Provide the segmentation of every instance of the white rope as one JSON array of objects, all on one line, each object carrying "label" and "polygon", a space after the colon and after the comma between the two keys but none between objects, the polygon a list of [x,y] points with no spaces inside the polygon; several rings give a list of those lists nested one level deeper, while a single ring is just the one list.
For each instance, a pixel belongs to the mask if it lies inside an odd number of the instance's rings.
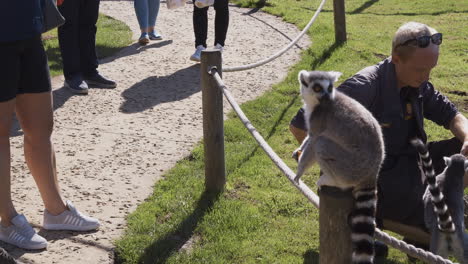
[{"label": "white rope", "polygon": [[254,63],[241,66],[229,67],[225,67],[223,68],[223,72],[230,72],[246,70],[254,68],[265,64],[270,62],[283,54],[287,51],[294,45],[298,42],[301,37],[305,34],[312,25],[318,16],[318,15],[321,11],[326,1],[327,0],[322,0],[321,4],[319,6],[314,15],[306,26],[301,32],[291,43],[281,50],[275,54],[263,60]]},{"label": "white rope", "polygon": [[239,106],[235,101],[231,94],[226,88],[220,76],[214,67],[209,74],[212,74],[217,82],[219,87],[222,91],[233,108],[245,126],[259,144],[260,146],[266,153],[275,164],[287,177],[293,184],[297,188],[318,208],[319,206],[319,197],[305,184],[300,180],[298,182],[294,181],[295,174],[284,162],[273,150],[263,138],[251,123],[245,115]]},{"label": "white rope", "polygon": [[[222,91],[228,101],[244,125],[266,153],[275,164],[287,177],[293,184],[300,191],[314,204],[316,208],[319,208],[319,198],[306,184],[299,180],[299,182],[294,181],[295,174],[274,151],[263,138],[251,123],[226,87],[215,67],[213,67],[208,71],[214,78],[218,86]],[[454,264],[454,263],[434,254],[415,247],[405,242],[392,237],[377,228],[376,227],[375,238],[409,255],[432,264]]]}]

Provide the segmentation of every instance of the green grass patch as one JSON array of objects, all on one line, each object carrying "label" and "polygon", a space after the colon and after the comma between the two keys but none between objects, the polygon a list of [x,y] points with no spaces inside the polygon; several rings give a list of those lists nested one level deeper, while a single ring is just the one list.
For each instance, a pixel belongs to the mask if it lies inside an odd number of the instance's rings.
[{"label": "green grass patch", "polygon": [[[318,263],[318,211],[289,182],[262,151],[234,114],[230,113],[225,125],[225,140],[227,179],[225,191],[220,194],[204,193],[203,145],[197,146],[189,157],[181,161],[160,181],[155,184],[154,193],[128,217],[128,228],[123,237],[116,242],[116,263]],[[468,109],[468,96],[460,94],[468,80],[467,48],[468,20],[468,2],[456,0],[392,1],[370,0],[366,1],[346,0],[348,42],[342,45],[334,45],[332,1],[328,2],[314,25],[308,33],[313,42],[312,46],[303,52],[302,60],[291,68],[287,78],[257,99],[241,106],[254,125],[278,154],[295,171],[296,163],[289,157],[298,144],[288,130],[288,123],[302,104],[298,94],[297,72],[302,69],[333,70],[344,72],[343,81],[362,68],[377,63],[389,54],[391,47],[391,39],[398,26],[407,21],[419,21],[433,26],[445,35],[439,63],[432,76],[432,82],[452,100],[466,116]],[[320,1],[302,0],[268,0],[263,9],[303,28],[312,16]],[[428,121],[427,130],[431,140],[446,138],[450,133]],[[392,248],[388,259],[376,262],[385,264],[407,263],[406,255]],[[313,190],[318,176],[318,169],[316,165],[303,179]],[[245,6],[257,7],[260,1],[250,0],[239,0],[235,3]]]},{"label": "green grass patch", "polygon": [[[99,60],[100,59],[111,56],[131,43],[132,33],[129,27],[125,23],[102,14],[100,14],[97,24],[96,43],[96,48]],[[48,58],[51,76],[55,76],[63,74],[63,68],[57,33],[57,29],[54,29],[43,34],[42,37]]]}]

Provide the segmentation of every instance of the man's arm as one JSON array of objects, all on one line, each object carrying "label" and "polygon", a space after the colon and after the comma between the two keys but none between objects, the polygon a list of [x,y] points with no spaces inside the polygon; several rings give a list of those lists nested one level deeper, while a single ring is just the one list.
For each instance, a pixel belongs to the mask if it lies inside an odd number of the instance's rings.
[{"label": "man's arm", "polygon": [[449,126],[450,130],[453,134],[456,137],[463,143],[461,151],[461,154],[468,156],[468,119],[465,117],[460,113],[458,113],[450,122]]}]

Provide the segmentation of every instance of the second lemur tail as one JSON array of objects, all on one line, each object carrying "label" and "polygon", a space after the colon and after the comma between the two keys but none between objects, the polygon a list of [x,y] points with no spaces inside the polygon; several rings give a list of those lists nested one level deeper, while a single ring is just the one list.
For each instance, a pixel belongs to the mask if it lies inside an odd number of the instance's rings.
[{"label": "second lemur tail", "polygon": [[372,264],[374,257],[374,236],[376,224],[375,219],[376,204],[377,200],[375,187],[366,189],[355,190],[353,193],[355,201],[355,208],[350,218],[351,232],[351,239],[353,244],[352,263],[355,264]]},{"label": "second lemur tail", "polygon": [[431,200],[434,206],[434,210],[437,215],[438,221],[438,227],[440,231],[447,232],[455,232],[455,226],[448,210],[444,196],[439,187],[436,181],[436,177],[433,166],[431,158],[430,158],[427,146],[418,138],[414,138],[416,139],[411,140],[411,144],[416,148],[421,158],[422,162],[423,171],[426,177],[431,195]]}]

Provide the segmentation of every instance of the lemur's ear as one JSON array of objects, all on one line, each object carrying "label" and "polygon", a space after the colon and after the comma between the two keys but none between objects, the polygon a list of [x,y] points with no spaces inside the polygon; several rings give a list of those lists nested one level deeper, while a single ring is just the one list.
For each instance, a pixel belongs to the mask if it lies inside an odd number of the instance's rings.
[{"label": "lemur's ear", "polygon": [[309,72],[305,70],[301,70],[298,75],[298,79],[301,84],[305,86],[307,86],[307,82],[305,81],[309,74]]},{"label": "lemur's ear", "polygon": [[450,166],[451,162],[451,159],[448,157],[443,157],[444,160],[447,167]]},{"label": "lemur's ear", "polygon": [[328,72],[334,79],[333,83],[334,82],[338,81],[339,77],[343,74],[340,72],[334,71],[330,71]]}]

